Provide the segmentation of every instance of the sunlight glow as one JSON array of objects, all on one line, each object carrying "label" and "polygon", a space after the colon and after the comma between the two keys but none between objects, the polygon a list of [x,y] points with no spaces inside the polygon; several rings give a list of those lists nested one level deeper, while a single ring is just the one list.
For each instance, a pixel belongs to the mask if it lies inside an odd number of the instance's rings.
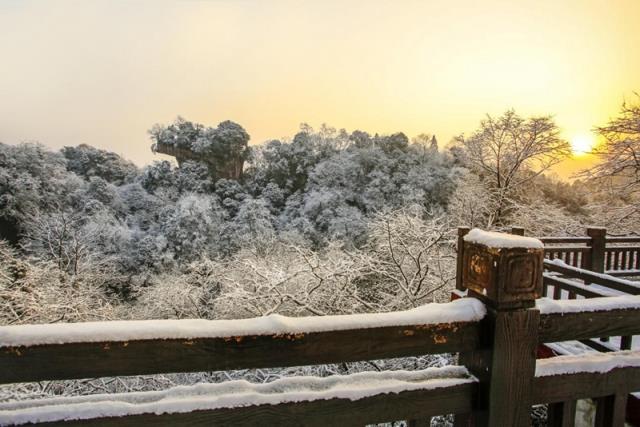
[{"label": "sunlight glow", "polygon": [[571,147],[574,155],[577,156],[583,155],[589,153],[594,148],[595,142],[593,136],[587,133],[583,133],[575,136],[570,140]]}]

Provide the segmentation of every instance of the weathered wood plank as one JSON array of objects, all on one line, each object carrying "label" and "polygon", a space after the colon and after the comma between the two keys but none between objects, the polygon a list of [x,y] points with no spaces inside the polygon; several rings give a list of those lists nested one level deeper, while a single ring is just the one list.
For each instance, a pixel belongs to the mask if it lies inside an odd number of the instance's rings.
[{"label": "weathered wood plank", "polygon": [[625,423],[627,395],[627,393],[617,393],[613,395],[602,397],[596,400],[596,413],[594,427],[624,427]]},{"label": "weathered wood plank", "polygon": [[471,412],[471,403],[476,392],[476,384],[463,384],[427,390],[410,391],[378,395],[353,401],[349,399],[333,399],[308,402],[288,403],[277,405],[260,405],[228,409],[159,415],[151,414],[40,424],[48,426],[139,426],[143,425],[166,426],[252,426],[258,425],[269,426],[313,426],[324,427],[329,425],[342,426],[361,426],[368,423],[385,422],[409,418],[418,419],[427,419],[431,416],[452,413]]},{"label": "weathered wood plank", "polygon": [[[597,275],[582,269],[575,268],[571,266],[562,266],[549,261],[544,261],[544,266],[546,270],[558,273],[574,278],[582,280],[588,283],[598,284],[613,289],[633,295],[640,295],[640,286],[634,286],[622,280],[614,278],[615,277],[608,278]],[[546,280],[548,275],[544,275]]]},{"label": "weathered wood plank", "polygon": [[597,339],[580,339],[579,342],[599,352],[605,352],[603,353],[616,351],[617,350],[613,348],[601,341]]},{"label": "weathered wood plank", "polygon": [[583,339],[606,336],[636,335],[640,333],[640,310],[626,309],[617,309],[608,311],[572,313],[560,313],[542,314],[540,320],[539,340],[543,343]]},{"label": "weathered wood plank", "polygon": [[616,277],[633,277],[640,276],[640,269],[634,269],[630,270],[607,270],[605,274]]},{"label": "weathered wood plank", "polygon": [[606,237],[606,242],[609,243],[640,243],[640,236],[610,236]]},{"label": "weathered wood plank", "polygon": [[576,400],[551,403],[548,406],[548,413],[547,425],[550,427],[574,427],[575,423],[576,407]]},{"label": "weathered wood plank", "polygon": [[558,277],[552,276],[546,273],[543,276],[544,283],[548,286],[553,286],[567,291],[574,295],[574,297],[569,299],[575,299],[575,294],[590,298],[594,298],[611,296],[611,294],[597,289],[594,289],[580,283]]},{"label": "weathered wood plank", "polygon": [[430,417],[418,420],[413,419],[407,421],[407,427],[430,427],[431,425],[431,417]]},{"label": "weathered wood plank", "polygon": [[535,355],[538,339],[538,327],[540,312],[534,309],[505,311],[496,313],[493,357],[491,368],[491,378],[489,388],[489,426],[524,426],[530,423],[531,400],[533,380],[535,369]]},{"label": "weathered wood plank", "polygon": [[544,249],[545,253],[557,254],[557,258],[560,254],[569,253],[587,253],[590,251],[590,247],[579,246],[546,246]]},{"label": "weathered wood plank", "polygon": [[535,378],[533,384],[533,404],[565,401],[606,396],[621,392],[628,393],[640,389],[640,368],[631,367],[616,368],[606,373],[579,373],[539,377]]},{"label": "weathered wood plank", "polygon": [[183,340],[146,340],[123,342],[95,343],[78,343],[24,347],[0,347],[0,383],[24,382],[45,380],[89,378],[105,376],[132,375],[179,372],[192,372],[291,366],[345,362],[473,350],[480,341],[480,328],[477,322],[450,323],[348,330],[289,335],[259,336],[244,336]]},{"label": "weathered wood plank", "polygon": [[[572,243],[586,243],[590,242],[591,238],[589,237],[555,236],[549,236],[547,237],[536,237],[541,241],[546,244],[551,244]],[[640,241],[640,238],[637,240]]]}]

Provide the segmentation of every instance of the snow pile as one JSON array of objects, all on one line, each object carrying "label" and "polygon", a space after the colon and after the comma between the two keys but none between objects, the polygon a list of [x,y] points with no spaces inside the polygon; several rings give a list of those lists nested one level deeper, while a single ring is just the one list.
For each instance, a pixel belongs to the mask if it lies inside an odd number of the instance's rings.
[{"label": "snow pile", "polygon": [[510,234],[495,232],[484,231],[476,228],[473,228],[468,234],[464,236],[464,241],[472,243],[481,244],[489,247],[500,248],[524,248],[528,249],[543,248],[544,246],[542,242],[536,238],[519,236]]},{"label": "snow pile", "polygon": [[578,355],[570,355],[538,360],[536,364],[536,376],[539,377],[578,373],[582,372],[593,373],[606,373],[616,368],[633,367],[640,367],[640,352],[636,351],[619,351],[621,352],[603,353],[589,353]]},{"label": "snow pile", "polygon": [[624,296],[606,297],[585,299],[567,300],[554,300],[547,298],[543,298],[536,300],[536,306],[540,311],[543,314],[592,312],[597,311],[608,311],[620,309],[640,309],[640,296],[622,295]]},{"label": "snow pile", "polygon": [[243,380],[212,384],[200,384],[192,386],[182,386],[160,391],[56,398],[0,404],[0,425],[33,423],[145,414],[183,413],[198,410],[210,410],[268,404],[273,405],[284,403],[333,399],[338,398],[356,400],[380,394],[397,393],[413,390],[427,390],[476,382],[464,367],[449,366],[441,368],[430,368],[418,371],[365,372],[344,376],[334,376],[323,378],[306,376],[285,378],[264,384],[254,384]]},{"label": "snow pile", "polygon": [[0,327],[0,347],[89,342],[126,341],[152,339],[178,339],[215,338],[231,336],[293,334],[382,327],[477,321],[483,318],[486,312],[484,305],[476,299],[466,298],[443,304],[427,304],[410,310],[384,313],[306,317],[295,318],[276,315],[248,319],[228,320],[211,320],[195,319],[171,320],[116,321],[31,325],[17,325]]}]

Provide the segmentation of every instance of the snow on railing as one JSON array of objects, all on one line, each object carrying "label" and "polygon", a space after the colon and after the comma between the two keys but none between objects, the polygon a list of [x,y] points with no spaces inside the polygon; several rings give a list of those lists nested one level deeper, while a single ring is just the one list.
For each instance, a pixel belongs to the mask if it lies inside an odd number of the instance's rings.
[{"label": "snow on railing", "polygon": [[490,247],[503,249],[508,248],[543,248],[544,246],[542,242],[536,238],[519,236],[510,234],[486,231],[475,228],[468,232],[464,237],[464,241],[484,245]]},{"label": "snow on railing", "polygon": [[536,306],[540,311],[541,314],[560,314],[605,311],[619,310],[622,309],[636,310],[640,309],[640,296],[633,296],[625,295],[623,296],[607,297],[583,299],[565,300],[555,300],[547,298],[543,298],[536,300]]},{"label": "snow on railing", "polygon": [[87,342],[118,342],[138,340],[171,339],[218,338],[232,336],[294,334],[384,327],[479,321],[487,314],[484,305],[478,300],[469,298],[443,304],[434,303],[421,306],[410,310],[384,313],[301,317],[288,317],[275,314],[256,318],[232,320],[209,320],[199,319],[165,320],[117,321],[29,325],[0,326],[0,347],[10,347]]},{"label": "snow on railing", "polygon": [[616,368],[635,367],[640,367],[640,351],[619,351],[621,352],[604,353],[592,352],[575,355],[568,355],[538,360],[536,364],[536,377],[582,373],[607,373]]},{"label": "snow on railing", "polygon": [[376,395],[418,390],[430,390],[477,382],[464,367],[449,366],[415,371],[366,372],[347,375],[338,375],[322,378],[311,376],[290,377],[263,384],[257,384],[242,380],[213,384],[199,384],[191,386],[181,386],[162,391],[139,392],[53,398],[35,401],[0,403],[0,425],[16,425],[32,423],[89,419],[101,417],[119,417],[143,414],[166,414],[265,405],[276,405],[288,403],[335,399],[347,399],[354,401]]}]

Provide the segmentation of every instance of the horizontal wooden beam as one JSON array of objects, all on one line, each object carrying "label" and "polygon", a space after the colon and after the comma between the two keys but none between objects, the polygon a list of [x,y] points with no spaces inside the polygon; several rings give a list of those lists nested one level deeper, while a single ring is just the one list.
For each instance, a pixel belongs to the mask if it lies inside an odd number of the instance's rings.
[{"label": "horizontal wooden beam", "polygon": [[640,236],[607,236],[606,238],[606,242],[609,243],[640,243]]},{"label": "horizontal wooden beam", "polygon": [[548,237],[539,237],[537,238],[546,244],[572,243],[587,243],[591,241],[591,237],[580,237],[562,236],[558,237],[554,236]]},{"label": "horizontal wooden beam", "polygon": [[640,246],[621,246],[617,247],[607,247],[605,248],[605,252],[616,253],[634,251],[640,251]]},{"label": "horizontal wooden beam", "polygon": [[594,298],[611,296],[611,294],[602,291],[602,290],[591,288],[581,283],[550,275],[546,273],[543,275],[544,285],[547,286],[552,286],[589,298]]},{"label": "horizontal wooden beam", "polygon": [[581,342],[581,343],[599,352],[604,352],[602,353],[617,351],[618,349],[613,348],[610,344],[608,345],[603,342],[602,342],[597,339],[592,339],[594,338],[590,339],[582,339],[578,341]]},{"label": "horizontal wooden beam", "polygon": [[605,273],[612,276],[617,277],[631,277],[640,276],[640,269],[629,269],[625,270],[607,270]]},{"label": "horizontal wooden beam", "polygon": [[436,415],[471,412],[478,384],[470,383],[431,389],[382,394],[356,400],[339,398],[274,405],[260,405],[223,409],[196,411],[185,413],[157,414],[146,414],[123,417],[100,418],[85,420],[53,422],[39,424],[45,426],[138,426],[142,425],[165,426],[209,426],[213,425],[236,426],[253,426],[257,425],[272,426],[315,426],[322,427],[330,425],[355,426],[400,420],[426,418]]},{"label": "horizontal wooden beam", "polygon": [[578,246],[545,246],[544,251],[546,253],[572,253],[570,252],[579,253],[586,253],[590,252],[591,248],[590,247]]},{"label": "horizontal wooden beam", "polygon": [[615,368],[605,373],[577,373],[539,377],[534,378],[533,395],[533,404],[566,401],[587,398],[606,396],[619,392],[629,393],[640,389],[640,368],[634,367],[626,367],[622,368]]},{"label": "horizontal wooden beam", "polygon": [[571,313],[557,313],[541,314],[540,319],[539,339],[541,343],[557,342],[561,341],[585,339],[599,337],[630,335],[640,334],[640,310],[630,309],[615,309],[606,311]]},{"label": "horizontal wooden beam", "polygon": [[605,277],[601,274],[590,272],[586,270],[566,265],[561,265],[545,259],[544,263],[544,267],[546,270],[555,272],[590,283],[601,285],[615,290],[633,295],[640,295],[640,283],[637,287],[625,281],[612,277]]},{"label": "horizontal wooden beam", "polygon": [[218,338],[149,340],[121,342],[75,343],[0,348],[0,383],[11,383],[47,380],[70,379],[183,372],[203,372],[223,370],[294,366],[358,361],[464,351],[469,351],[479,347],[481,328],[480,322],[457,322],[449,323],[347,330],[296,334],[237,336]]}]

